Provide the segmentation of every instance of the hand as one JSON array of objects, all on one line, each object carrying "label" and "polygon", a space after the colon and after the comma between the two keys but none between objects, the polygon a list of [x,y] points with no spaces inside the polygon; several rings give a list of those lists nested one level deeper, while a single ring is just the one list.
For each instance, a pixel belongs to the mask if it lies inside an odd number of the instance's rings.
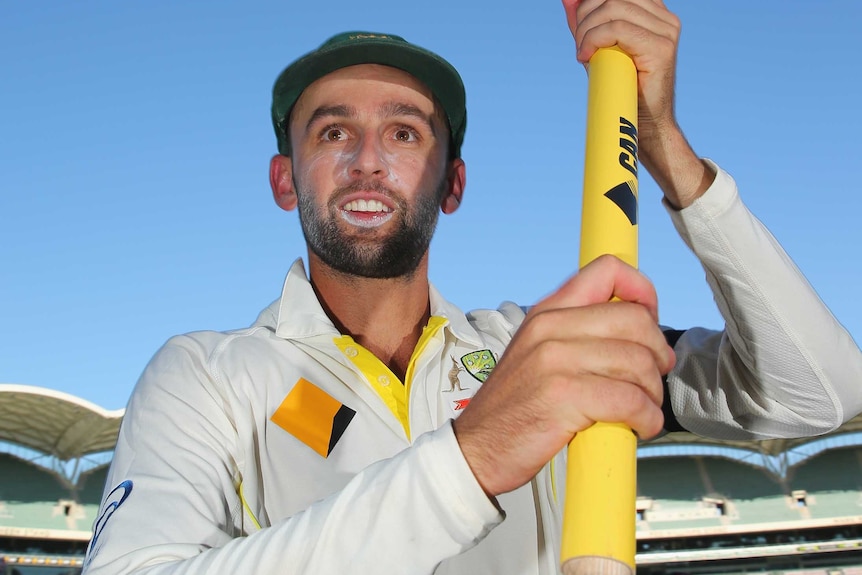
[{"label": "hand", "polygon": [[[652,284],[636,270],[613,256],[602,256],[584,268],[560,288],[532,309],[487,381],[454,424],[455,433],[464,456],[483,489],[492,497],[512,490],[527,482],[578,433],[597,421],[626,423],[644,439],[655,435],[663,428],[661,377],[672,368],[675,358],[657,323],[657,298]],[[615,297],[622,301],[609,302]]]},{"label": "hand", "polygon": [[662,130],[675,127],[674,106],[674,91],[677,49],[680,32],[680,23],[677,17],[668,11],[661,0],[563,0],[569,27],[576,41],[578,60],[586,64],[597,49],[617,45],[631,57],[638,71],[639,140],[648,141],[656,137]]},{"label": "hand", "polygon": [[662,0],[562,0],[570,29],[576,41],[579,62],[587,63],[597,49],[617,45],[631,56],[638,72],[638,136],[639,158],[662,189],[670,204],[679,209],[689,206],[708,189],[715,177],[715,172],[695,154],[676,122],[674,108],[677,50],[681,27],[679,19],[666,8]]}]

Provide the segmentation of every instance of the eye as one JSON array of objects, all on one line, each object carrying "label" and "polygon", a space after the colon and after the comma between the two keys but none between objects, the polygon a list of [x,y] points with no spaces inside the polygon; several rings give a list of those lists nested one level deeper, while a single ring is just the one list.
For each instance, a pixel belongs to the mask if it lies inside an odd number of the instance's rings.
[{"label": "eye", "polygon": [[338,127],[332,127],[325,130],[323,134],[324,139],[331,142],[341,141],[347,138],[346,137],[342,129]]},{"label": "eye", "polygon": [[394,134],[395,139],[401,142],[414,142],[418,140],[416,133],[412,130],[408,128],[399,128]]}]

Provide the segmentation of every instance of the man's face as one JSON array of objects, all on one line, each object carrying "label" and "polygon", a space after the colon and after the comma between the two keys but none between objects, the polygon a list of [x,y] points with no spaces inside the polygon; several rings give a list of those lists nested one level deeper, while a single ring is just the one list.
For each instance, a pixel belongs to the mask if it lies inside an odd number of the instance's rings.
[{"label": "man's face", "polygon": [[427,88],[408,73],[389,67],[367,64],[338,70],[313,83],[303,93],[292,112],[290,126],[293,178],[303,232],[311,252],[331,268],[346,274],[372,278],[388,278],[408,276],[415,272],[428,250],[443,197],[447,190],[447,154],[448,129]]}]

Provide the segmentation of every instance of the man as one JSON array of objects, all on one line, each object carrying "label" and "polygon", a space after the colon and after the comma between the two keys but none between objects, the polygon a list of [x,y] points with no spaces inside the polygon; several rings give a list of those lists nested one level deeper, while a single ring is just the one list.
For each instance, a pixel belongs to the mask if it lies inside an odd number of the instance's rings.
[{"label": "man", "polygon": [[618,44],[632,56],[639,71],[641,159],[661,186],[675,225],[703,263],[729,327],[725,333],[698,329],[664,334],[657,324],[656,295],[647,279],[615,258],[599,258],[528,312],[509,303],[496,310],[465,314],[444,300],[427,281],[428,248],[438,211],[456,212],[465,189],[465,164],[459,155],[466,119],[462,81],[446,60],[391,35],[342,33],[289,66],[275,83],[272,112],[280,153],[271,161],[270,180],[276,204],[287,210],[298,209],[308,248],[308,275],[299,260],[289,272],[281,295],[250,328],[228,333],[201,332],[173,338],[154,357],[137,386],[123,424],[85,570],[89,575],[192,573],[557,573],[565,444],[595,421],[624,422],[645,439],[679,426],[716,437],[774,437],[829,432],[861,410],[862,354],[767,232],[745,209],[729,176],[691,151],[673,117],[673,82],[679,23],[660,0],[563,0],[582,62],[599,47]]}]

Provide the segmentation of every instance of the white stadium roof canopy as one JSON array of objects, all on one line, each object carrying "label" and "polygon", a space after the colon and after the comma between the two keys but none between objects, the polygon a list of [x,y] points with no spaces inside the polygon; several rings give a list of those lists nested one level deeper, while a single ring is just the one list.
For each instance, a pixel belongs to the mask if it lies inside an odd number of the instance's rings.
[{"label": "white stadium roof canopy", "polygon": [[806,445],[821,440],[825,437],[840,435],[858,432],[862,432],[862,415],[858,415],[834,431],[826,435],[807,437],[783,439],[753,440],[720,440],[705,438],[689,432],[679,432],[669,433],[657,439],[646,442],[643,446],[676,445],[691,445],[725,447],[731,447],[759,453],[766,456],[778,456]]},{"label": "white stadium roof canopy", "polygon": [[0,440],[28,448],[54,457],[61,461],[74,460],[91,454],[109,451],[114,449],[124,409],[110,411],[80,398],[62,392],[34,386],[11,384],[0,384]]}]

